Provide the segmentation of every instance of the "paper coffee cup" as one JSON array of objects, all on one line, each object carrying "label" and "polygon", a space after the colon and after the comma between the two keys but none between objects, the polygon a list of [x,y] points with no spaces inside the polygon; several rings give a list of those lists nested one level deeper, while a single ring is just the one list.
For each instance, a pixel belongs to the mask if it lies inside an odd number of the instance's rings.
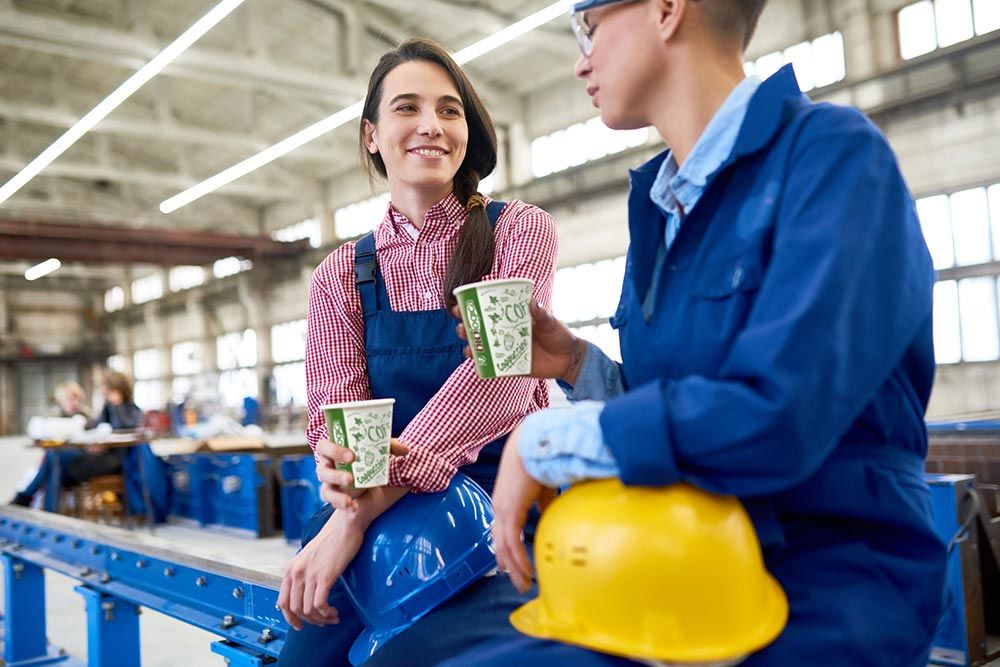
[{"label": "paper coffee cup", "polygon": [[533,280],[521,278],[478,282],[461,286],[453,290],[460,308],[470,347],[479,378],[488,378],[529,375],[531,368],[531,318],[528,305],[532,296]]},{"label": "paper coffee cup", "polygon": [[334,404],[321,406],[327,423],[329,438],[333,443],[349,449],[355,453],[355,460],[348,464],[336,464],[337,469],[352,473],[355,488],[367,488],[388,485],[389,452],[394,398],[383,399]]}]

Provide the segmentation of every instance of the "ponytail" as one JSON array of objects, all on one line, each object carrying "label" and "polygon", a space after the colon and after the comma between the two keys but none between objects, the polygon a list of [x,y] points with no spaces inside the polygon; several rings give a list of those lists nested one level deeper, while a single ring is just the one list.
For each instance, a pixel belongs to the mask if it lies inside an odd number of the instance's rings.
[{"label": "ponytail", "polygon": [[492,271],[495,251],[494,232],[489,223],[485,201],[482,195],[478,193],[479,176],[470,170],[463,170],[456,174],[454,193],[459,202],[463,202],[467,210],[467,217],[459,234],[455,250],[450,260],[444,279],[444,296],[446,305],[451,309],[457,302],[453,293],[454,289],[462,285],[480,280]]}]

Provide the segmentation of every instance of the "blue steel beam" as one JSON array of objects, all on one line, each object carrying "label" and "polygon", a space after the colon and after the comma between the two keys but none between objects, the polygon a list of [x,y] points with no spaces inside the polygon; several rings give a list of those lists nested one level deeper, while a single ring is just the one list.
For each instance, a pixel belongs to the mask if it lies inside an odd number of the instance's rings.
[{"label": "blue steel beam", "polygon": [[[277,658],[289,629],[275,606],[280,582],[279,570],[263,571],[238,567],[180,551],[158,538],[62,516],[3,505],[0,509],[0,548],[5,562],[26,564],[20,576],[34,577],[39,568],[53,569],[79,581],[89,590],[114,599],[155,610],[213,633],[264,658]],[[44,622],[40,622],[30,605],[7,597],[9,650],[11,622],[21,628],[22,619],[29,619],[33,627],[39,628],[44,643]],[[43,599],[43,589],[32,583],[34,600]],[[37,650],[38,637],[33,637],[31,650]]]}]

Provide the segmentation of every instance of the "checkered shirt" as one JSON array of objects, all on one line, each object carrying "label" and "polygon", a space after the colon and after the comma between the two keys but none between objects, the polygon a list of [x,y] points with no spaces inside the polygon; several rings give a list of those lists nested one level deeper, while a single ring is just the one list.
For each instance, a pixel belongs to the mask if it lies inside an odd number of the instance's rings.
[{"label": "checkered shirt", "polygon": [[[391,458],[389,485],[406,486],[417,492],[443,491],[458,467],[475,460],[482,446],[510,432],[528,414],[548,406],[548,390],[545,381],[521,377],[479,380],[472,359],[464,360],[398,437],[411,448],[408,456]],[[354,267],[355,243],[349,242],[338,247],[315,269],[310,280],[305,368],[308,399],[307,439],[314,451],[318,441],[328,436],[321,404],[371,399],[365,352],[365,333],[360,296],[356,288]],[[416,239],[406,230],[410,222],[390,204],[383,220],[374,233],[379,266],[393,311],[435,310],[444,307],[443,280],[467,212],[452,194],[427,211],[424,225]],[[495,258],[492,272],[483,279],[528,278],[534,280],[534,299],[550,308],[557,252],[557,234],[553,218],[543,210],[515,199],[507,204],[495,227]]]}]

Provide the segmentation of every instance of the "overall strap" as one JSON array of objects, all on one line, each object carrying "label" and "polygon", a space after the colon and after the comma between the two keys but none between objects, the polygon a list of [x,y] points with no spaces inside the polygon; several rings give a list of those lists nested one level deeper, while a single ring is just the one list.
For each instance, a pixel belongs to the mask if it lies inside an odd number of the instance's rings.
[{"label": "overall strap", "polygon": [[502,201],[492,200],[487,204],[486,209],[487,214],[490,225],[494,229],[501,214],[507,203]]},{"label": "overall strap", "polygon": [[370,232],[355,243],[355,258],[354,263],[356,286],[361,299],[363,315],[367,317],[378,309],[376,291],[376,278],[378,271],[375,246],[374,233]]}]

